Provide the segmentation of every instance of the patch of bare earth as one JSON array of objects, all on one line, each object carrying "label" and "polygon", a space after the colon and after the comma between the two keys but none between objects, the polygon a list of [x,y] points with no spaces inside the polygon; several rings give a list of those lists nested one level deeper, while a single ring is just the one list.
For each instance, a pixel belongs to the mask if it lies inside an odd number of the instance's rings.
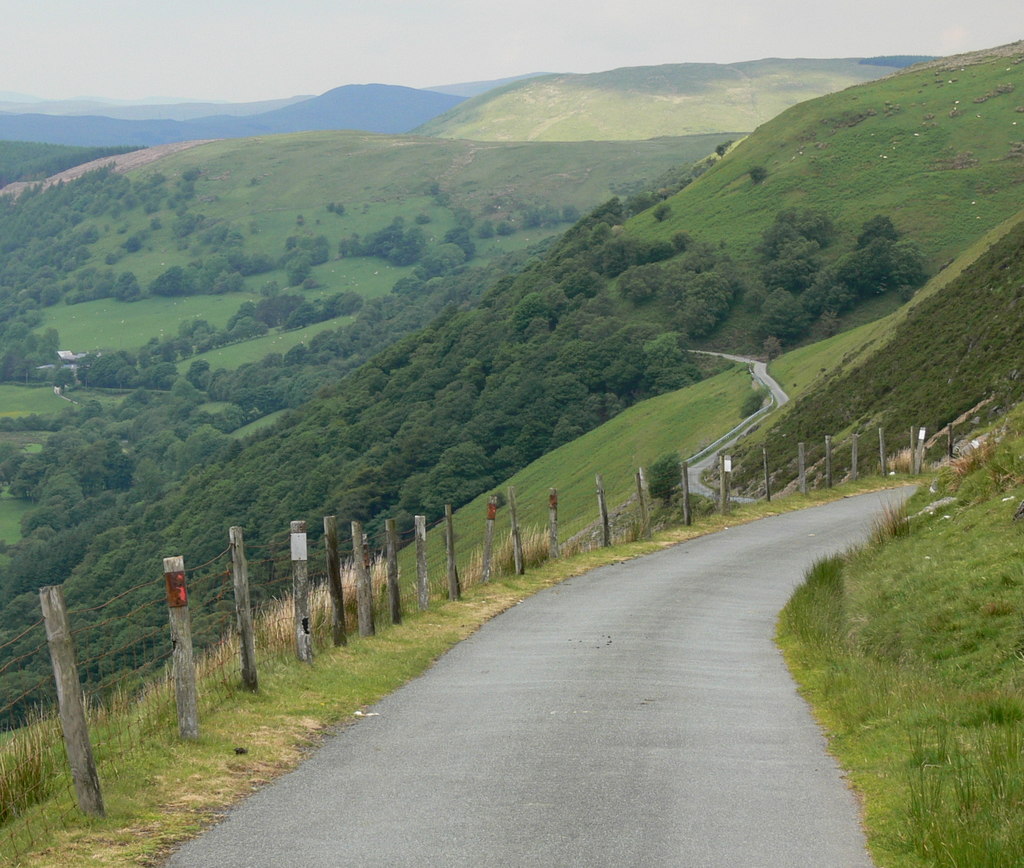
[{"label": "patch of bare earth", "polygon": [[105,157],[76,166],[49,177],[42,181],[24,182],[14,182],[0,188],[0,195],[19,195],[27,188],[40,186],[45,189],[56,184],[74,180],[89,172],[108,166],[115,172],[124,173],[156,161],[169,155],[217,140],[210,139],[171,143],[142,149],[124,154]]}]

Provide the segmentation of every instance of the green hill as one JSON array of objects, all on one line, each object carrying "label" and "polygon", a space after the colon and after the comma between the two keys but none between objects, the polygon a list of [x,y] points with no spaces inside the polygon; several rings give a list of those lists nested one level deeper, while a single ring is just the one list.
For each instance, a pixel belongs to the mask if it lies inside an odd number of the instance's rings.
[{"label": "green hill", "polygon": [[[152,338],[177,338],[180,323],[200,318],[221,331],[244,302],[258,302],[268,284],[287,289],[310,304],[322,303],[318,321],[340,322],[322,302],[351,291],[366,299],[386,295],[401,278],[414,278],[418,267],[428,267],[427,278],[536,245],[612,194],[642,188],[667,172],[704,157],[719,139],[698,137],[639,143],[607,143],[486,145],[346,132],[330,132],[215,142],[167,157],[127,176],[93,176],[16,202],[0,197],[0,219],[9,256],[0,267],[0,300],[38,310],[38,332],[56,328],[63,348],[79,351],[139,348]],[[339,244],[358,236],[364,245],[390,231],[367,256],[350,244],[343,259]],[[157,278],[183,268],[185,281],[160,287]],[[50,245],[28,255],[25,245],[42,232]],[[16,364],[1,376],[23,378],[27,368]],[[233,343],[252,336],[240,331],[219,340]],[[460,238],[461,251],[450,247],[453,232]],[[247,360],[254,361],[266,352],[256,348]],[[408,245],[396,250],[396,237]]]},{"label": "green hill", "polygon": [[463,103],[419,128],[418,133],[440,137],[489,141],[549,141],[634,140],[668,136],[749,131],[796,103],[890,74],[894,68],[855,59],[770,59],[730,64],[695,63],[625,68],[593,74],[554,74],[521,81],[488,92]]},{"label": "green hill", "polygon": [[[868,220],[887,217],[902,240],[914,244],[930,274],[943,267],[970,244],[1016,212],[1020,206],[1020,186],[1024,179],[1024,123],[1020,95],[1024,42],[1001,48],[917,66],[890,77],[795,106],[762,126],[692,184],[664,202],[660,214],[650,211],[632,220],[625,231],[643,241],[668,241],[681,231],[700,241],[720,242],[761,273],[764,291],[752,294],[715,339],[720,346],[758,350],[771,328],[750,329],[751,320],[764,315],[764,304],[773,287],[786,288],[791,297],[773,308],[807,322],[777,335],[783,342],[825,336],[836,329],[819,322],[822,315],[843,315],[858,304],[871,303],[876,312],[884,311],[886,292],[898,283],[871,276],[881,257],[849,252]],[[781,211],[816,215],[831,222],[834,231],[828,240],[808,246],[805,238],[782,238],[774,229],[775,261],[770,270],[762,241]],[[890,310],[907,295],[889,292]],[[802,283],[797,272],[802,268],[812,272]],[[845,279],[848,290],[834,290]]]}]

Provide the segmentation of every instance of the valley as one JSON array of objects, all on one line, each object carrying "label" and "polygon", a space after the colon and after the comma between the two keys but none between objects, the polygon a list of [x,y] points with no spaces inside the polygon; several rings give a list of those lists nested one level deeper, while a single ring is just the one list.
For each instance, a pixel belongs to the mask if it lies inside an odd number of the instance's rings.
[{"label": "valley", "polygon": [[[86,624],[90,600],[117,598],[125,608],[149,606],[139,584],[172,551],[198,565],[221,556],[228,526],[240,525],[256,550],[287,547],[289,522],[304,519],[316,547],[323,515],[359,522],[378,540],[388,519],[410,540],[415,515],[434,525],[453,506],[460,569],[476,563],[475,538],[489,499],[517,489],[523,524],[542,533],[552,487],[560,492],[565,539],[593,527],[595,475],[629,523],[637,468],[665,467],[710,446],[764,400],[744,368],[712,354],[761,358],[792,400],[763,417],[731,451],[734,497],[763,497],[766,465],[774,493],[794,490],[797,444],[806,444],[812,488],[824,488],[826,435],[838,450],[828,473],[851,478],[850,443],[885,432],[894,463],[916,425],[928,432],[917,510],[939,495],[953,497],[947,521],[980,547],[975,565],[940,566],[942,615],[921,612],[874,573],[876,559],[898,570],[898,553],[851,556],[848,585],[837,585],[868,618],[823,649],[811,647],[828,625],[784,627],[787,655],[848,745],[858,745],[857,726],[821,671],[913,660],[919,679],[937,670],[950,691],[991,691],[999,710],[977,725],[956,693],[959,747],[1019,722],[1019,675],[1008,662],[1022,609],[1019,578],[990,539],[1024,491],[1019,454],[1021,295],[1024,284],[1024,43],[906,67],[842,71],[865,79],[786,105],[759,101],[765,117],[702,114],[705,133],[628,140],[621,130],[636,127],[619,102],[580,97],[585,81],[532,77],[467,100],[411,135],[329,130],[201,142],[111,157],[124,164],[0,194],[0,683],[9,697],[0,714],[16,725],[49,690],[41,664],[12,669],[41,584],[59,584]],[[894,865],[938,864],[937,830],[918,825],[921,844],[906,844],[905,775],[887,789],[885,764],[866,762],[856,746],[841,755],[858,768],[857,785],[869,793],[869,845]],[[215,643],[225,607],[214,591],[200,590],[195,598],[201,642]],[[604,83],[625,79],[654,98],[667,86],[657,73],[608,73]],[[956,591],[974,570],[1001,575],[983,599]],[[872,445],[863,452],[865,487],[886,486]],[[664,533],[680,520],[678,494],[656,504]],[[914,628],[888,620],[875,597],[897,600]],[[914,546],[949,545],[930,517]],[[950,669],[925,654],[929,642],[949,643]],[[677,99],[663,99],[665,114],[699,125]],[[955,660],[986,648],[967,668],[979,681],[960,680]],[[166,615],[150,608],[138,630],[162,630]],[[571,112],[536,96],[558,84]],[[729,104],[717,77],[706,82],[712,103]],[[74,369],[58,365],[57,350],[81,353]],[[934,734],[942,715],[929,708],[917,713]],[[743,74],[782,75],[767,61]],[[502,508],[495,529],[508,538],[510,516]],[[975,639],[963,641],[951,625],[964,622]],[[352,711],[331,707],[324,717],[333,723]],[[901,706],[912,699],[892,680]]]}]

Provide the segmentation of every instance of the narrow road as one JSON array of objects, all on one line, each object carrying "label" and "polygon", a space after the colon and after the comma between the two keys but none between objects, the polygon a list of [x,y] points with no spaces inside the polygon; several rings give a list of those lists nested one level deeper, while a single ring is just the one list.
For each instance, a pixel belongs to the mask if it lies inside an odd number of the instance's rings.
[{"label": "narrow road", "polygon": [[692,350],[692,352],[715,356],[742,363],[747,364],[752,378],[767,388],[771,398],[771,402],[743,420],[736,427],[689,459],[688,473],[690,491],[716,500],[719,494],[703,484],[702,477],[717,459],[718,452],[728,448],[742,437],[756,421],[773,410],[786,404],[790,399],[779,383],[768,373],[766,363],[749,357],[731,354],[708,351]]},{"label": "narrow road", "polygon": [[772,641],[775,616],[812,561],[862,540],[882,505],[907,495],[902,491],[861,496],[728,529],[626,563],[600,568],[529,598],[447,653],[431,670],[371,708],[372,715],[338,732],[302,766],[233,809],[222,823],[172,856],[167,866],[420,866],[685,866],[689,868],[819,868],[867,868],[872,864],[865,850],[855,801]]}]

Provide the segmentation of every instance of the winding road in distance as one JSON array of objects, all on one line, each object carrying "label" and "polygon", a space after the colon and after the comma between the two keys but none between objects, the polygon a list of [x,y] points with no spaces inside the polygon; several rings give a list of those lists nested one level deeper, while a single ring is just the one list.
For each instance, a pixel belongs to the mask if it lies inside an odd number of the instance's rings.
[{"label": "winding road in distance", "polygon": [[855,801],[772,641],[776,615],[813,561],[863,540],[882,505],[904,498],[909,489],[863,495],[738,526],[565,581],[520,603],[444,655],[432,669],[371,708],[370,715],[337,732],[301,766],[232,809],[223,822],[173,855],[167,866],[209,868],[312,866],[682,866],[689,868],[867,868],[872,864],[866,852]]},{"label": "winding road in distance", "polygon": [[[716,356],[737,362],[747,364],[752,378],[767,388],[771,398],[770,403],[742,421],[736,427],[689,459],[688,476],[690,491],[716,500],[719,494],[703,484],[702,477],[717,459],[718,453],[738,441],[758,419],[785,404],[791,399],[781,386],[767,371],[767,363],[745,356],[711,351],[691,350],[696,353]],[[742,501],[746,498],[735,498]]]}]

